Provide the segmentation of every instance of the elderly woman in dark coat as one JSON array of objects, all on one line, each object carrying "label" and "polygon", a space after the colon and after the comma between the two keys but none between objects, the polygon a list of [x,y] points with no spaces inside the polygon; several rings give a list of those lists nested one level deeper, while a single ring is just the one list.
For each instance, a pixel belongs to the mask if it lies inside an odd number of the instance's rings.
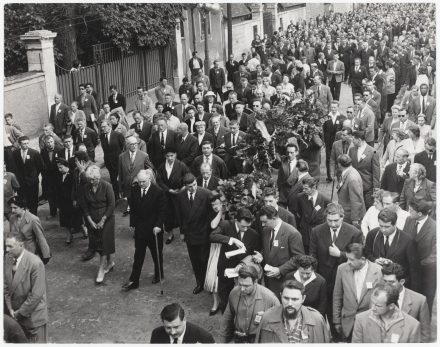
[{"label": "elderly woman in dark coat", "polygon": [[88,228],[90,241],[89,246],[91,250],[100,254],[100,264],[97,277],[95,283],[99,284],[103,283],[105,274],[112,270],[114,266],[112,256],[115,251],[115,219],[114,214],[115,202],[115,198],[111,184],[101,179],[101,175],[99,167],[95,165],[91,165],[86,170],[86,175],[89,181],[84,187],[83,191],[79,198],[80,205]]}]

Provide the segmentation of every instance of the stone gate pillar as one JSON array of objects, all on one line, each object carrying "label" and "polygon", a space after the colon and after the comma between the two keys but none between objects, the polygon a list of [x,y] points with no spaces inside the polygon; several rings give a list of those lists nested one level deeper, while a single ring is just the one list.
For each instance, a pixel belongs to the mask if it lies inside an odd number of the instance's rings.
[{"label": "stone gate pillar", "polygon": [[46,94],[47,98],[48,108],[50,111],[50,107],[54,102],[54,95],[57,91],[57,83],[55,69],[54,51],[53,40],[57,35],[57,33],[46,30],[34,30],[20,36],[20,39],[24,42],[27,53],[28,69],[30,71],[36,71],[43,72],[45,76]]}]

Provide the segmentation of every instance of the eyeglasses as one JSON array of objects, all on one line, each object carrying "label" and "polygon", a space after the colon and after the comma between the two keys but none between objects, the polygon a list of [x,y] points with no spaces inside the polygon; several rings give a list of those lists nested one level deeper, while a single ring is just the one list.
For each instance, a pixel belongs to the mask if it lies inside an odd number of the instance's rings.
[{"label": "eyeglasses", "polygon": [[354,112],[350,111],[345,112],[348,114],[352,114]]},{"label": "eyeglasses", "polygon": [[399,119],[400,118],[406,117],[406,115],[398,115]]},{"label": "eyeglasses", "polygon": [[368,97],[370,95],[368,94],[363,94],[364,97]]},{"label": "eyeglasses", "polygon": [[82,88],[78,88],[81,90],[85,90],[85,88],[81,87]]}]

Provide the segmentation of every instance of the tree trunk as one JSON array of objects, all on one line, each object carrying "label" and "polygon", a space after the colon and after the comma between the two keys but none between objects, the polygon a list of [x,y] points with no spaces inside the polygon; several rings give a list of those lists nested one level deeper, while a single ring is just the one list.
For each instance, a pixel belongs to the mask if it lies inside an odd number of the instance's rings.
[{"label": "tree trunk", "polygon": [[61,66],[66,69],[70,70],[73,66],[73,62],[78,59],[77,46],[77,39],[76,28],[75,23],[78,23],[78,20],[73,20],[77,15],[77,10],[76,12],[77,4],[57,4],[56,6],[60,7],[61,18],[66,18],[68,20],[57,23],[57,36],[54,41],[55,42],[55,46],[63,56],[62,62]]}]

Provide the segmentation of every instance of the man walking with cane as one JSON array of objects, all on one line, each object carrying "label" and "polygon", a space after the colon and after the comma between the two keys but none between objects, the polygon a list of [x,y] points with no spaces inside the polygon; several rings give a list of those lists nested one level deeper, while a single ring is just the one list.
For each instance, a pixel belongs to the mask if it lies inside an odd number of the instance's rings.
[{"label": "man walking with cane", "polygon": [[122,287],[126,291],[139,288],[139,280],[144,260],[147,246],[150,250],[154,265],[154,277],[152,281],[153,284],[160,282],[163,277],[163,259],[162,255],[163,243],[163,225],[166,207],[164,191],[155,184],[151,182],[152,174],[149,170],[141,170],[137,176],[138,185],[132,188],[131,197],[130,222],[130,228],[134,229],[135,247],[134,261],[132,271],[129,280]]}]

